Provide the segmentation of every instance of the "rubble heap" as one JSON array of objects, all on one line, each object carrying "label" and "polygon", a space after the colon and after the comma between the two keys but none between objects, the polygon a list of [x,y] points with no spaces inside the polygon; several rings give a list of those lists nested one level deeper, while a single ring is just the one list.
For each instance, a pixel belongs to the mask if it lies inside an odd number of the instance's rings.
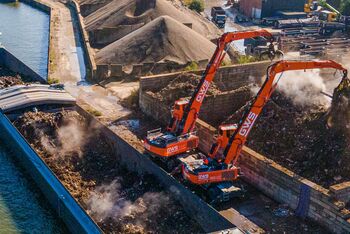
[{"label": "rubble heap", "polygon": [[[13,123],[25,137],[79,203],[87,210],[106,233],[167,233],[171,232],[180,233],[195,233],[202,232],[198,224],[186,215],[181,206],[174,201],[169,194],[165,193],[157,181],[151,176],[141,177],[122,168],[115,156],[114,150],[98,129],[88,124],[83,117],[76,112],[68,112],[64,111],[59,113],[27,112]],[[109,187],[113,190],[105,189]]]},{"label": "rubble heap", "polygon": [[0,66],[0,89],[9,87],[15,85],[23,84],[24,83],[20,75],[16,74],[5,68]]},{"label": "rubble heap", "polygon": [[[348,98],[350,94],[350,86],[348,80],[339,86],[334,92],[334,98],[330,109],[314,106],[306,108],[295,104],[291,100],[281,93],[276,90],[266,105],[263,110],[255,125],[252,129],[246,145],[298,174],[326,187],[331,185],[350,180],[350,151],[349,140],[344,131],[344,126],[348,126],[349,114]],[[227,123],[237,123],[241,118],[248,105],[248,104],[224,121]],[[343,130],[340,135],[339,129]],[[340,123],[340,128],[336,127]]]},{"label": "rubble heap", "polygon": [[[167,105],[171,105],[174,101],[180,99],[178,98],[190,97],[193,93],[199,83],[201,76],[189,73],[182,73],[173,80],[165,87],[158,91],[153,93],[154,96],[162,102],[166,103]],[[213,83],[212,83],[209,88],[207,92],[207,95],[216,95],[221,93],[221,92],[217,86]]]},{"label": "rubble heap", "polygon": [[344,139],[349,137],[350,122],[350,101],[349,103],[350,95],[350,80],[348,79],[343,79],[343,80],[335,89],[333,95],[332,103],[328,116],[327,122],[328,126],[338,132],[344,135]]}]

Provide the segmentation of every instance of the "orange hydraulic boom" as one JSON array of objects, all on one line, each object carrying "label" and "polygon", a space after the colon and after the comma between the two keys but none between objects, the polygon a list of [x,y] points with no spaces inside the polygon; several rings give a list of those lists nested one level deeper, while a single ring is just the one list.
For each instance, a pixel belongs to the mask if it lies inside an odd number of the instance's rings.
[{"label": "orange hydraulic boom", "polygon": [[[270,65],[267,71],[267,78],[253,101],[249,111],[244,115],[233,135],[230,138],[225,148],[223,155],[223,161],[216,159],[216,155],[212,154],[218,152],[218,150],[211,152],[200,164],[199,160],[189,161],[183,160],[182,172],[185,179],[196,185],[212,184],[236,180],[239,176],[239,169],[236,164],[249,133],[262,110],[268,101],[276,87],[278,83],[274,83],[276,75],[285,71],[328,68],[334,68],[343,72],[343,79],[347,79],[347,70],[341,65],[331,60],[329,61],[280,61]],[[203,159],[203,155],[199,158]]]},{"label": "orange hydraulic boom", "polygon": [[193,132],[195,125],[202,103],[213,80],[217,70],[220,66],[224,58],[229,47],[229,43],[233,41],[250,38],[259,37],[267,37],[272,41],[273,35],[265,30],[258,30],[256,31],[230,32],[222,35],[218,42],[216,50],[203,74],[201,79],[190,100],[181,99],[175,102],[172,112],[172,118],[165,132],[163,132],[159,129],[148,132],[145,140],[143,141],[145,149],[153,155],[165,158],[183,153],[198,147],[199,139]]}]

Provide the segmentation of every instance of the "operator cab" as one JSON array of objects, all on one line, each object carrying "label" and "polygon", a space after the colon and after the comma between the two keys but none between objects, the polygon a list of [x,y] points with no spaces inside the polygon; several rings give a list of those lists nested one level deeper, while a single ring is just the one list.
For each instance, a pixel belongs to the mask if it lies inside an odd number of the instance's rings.
[{"label": "operator cab", "polygon": [[169,144],[173,143],[177,141],[177,137],[175,136],[171,133],[167,133],[153,139],[150,139],[149,143],[155,146],[160,147],[165,147]]},{"label": "operator cab", "polygon": [[188,105],[189,101],[188,99],[180,99],[176,101],[175,102],[173,109],[174,112],[179,112],[184,113],[185,107]]},{"label": "operator cab", "polygon": [[238,126],[237,124],[228,124],[224,125],[220,125],[219,128],[219,135],[222,136],[229,138],[233,135],[236,130]]}]

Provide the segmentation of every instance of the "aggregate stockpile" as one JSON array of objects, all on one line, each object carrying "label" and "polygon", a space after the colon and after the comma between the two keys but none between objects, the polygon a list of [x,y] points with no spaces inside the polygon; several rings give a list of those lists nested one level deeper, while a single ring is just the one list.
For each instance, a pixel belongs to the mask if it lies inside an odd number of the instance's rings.
[{"label": "aggregate stockpile", "polygon": [[[147,62],[174,62],[180,64],[185,64],[192,61],[199,61],[205,59],[209,59],[214,52],[216,47],[214,43],[211,42],[203,36],[187,27],[176,20],[168,16],[161,16],[137,30],[109,45],[100,50],[96,55],[96,61],[100,64],[141,64]],[[229,62],[228,58],[225,62]]]},{"label": "aggregate stockpile", "polygon": [[[145,25],[151,21],[161,16],[169,16],[183,24],[191,24],[194,31],[201,34],[210,40],[217,38],[220,34],[220,30],[217,29],[215,25],[210,22],[196,13],[179,4],[174,4],[174,1],[162,0],[113,0],[111,1],[104,1],[103,5],[97,10],[90,14],[85,18],[86,28],[87,32],[93,32],[94,30],[106,28],[117,27],[116,40],[123,37],[129,33]],[[81,5],[96,4],[96,0],[81,0]]]},{"label": "aggregate stockpile", "polygon": [[[350,84],[346,81],[343,82],[334,90],[332,103],[329,107],[324,105],[306,105],[300,102],[283,91],[276,91],[262,112],[250,134],[247,145],[256,151],[264,155],[300,175],[307,178],[316,183],[326,187],[346,181],[350,181],[350,158],[349,135],[349,115],[350,107],[348,102],[350,95]],[[233,123],[239,121],[247,105],[239,111],[227,119],[225,123]],[[319,95],[319,101],[322,95]]]},{"label": "aggregate stockpile", "polygon": [[58,113],[28,112],[16,120],[14,124],[53,171],[74,197],[93,218],[106,233],[184,233],[188,232],[195,233],[202,232],[198,224],[185,214],[181,206],[177,204],[171,196],[165,192],[156,180],[150,176],[141,177],[122,168],[118,163],[114,150],[100,132],[95,127],[88,124],[84,118],[74,111],[63,111]]}]

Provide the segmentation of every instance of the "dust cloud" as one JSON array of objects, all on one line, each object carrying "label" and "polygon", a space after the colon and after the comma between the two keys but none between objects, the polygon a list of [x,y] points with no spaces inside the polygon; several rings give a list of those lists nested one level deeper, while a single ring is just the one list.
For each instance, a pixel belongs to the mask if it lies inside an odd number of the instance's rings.
[{"label": "dust cloud", "polygon": [[99,186],[92,192],[90,197],[87,202],[88,209],[91,211],[93,217],[100,221],[104,220],[107,218],[111,218],[115,220],[119,220],[126,217],[136,219],[136,223],[141,224],[150,217],[158,213],[161,208],[167,206],[170,202],[170,198],[165,193],[161,192],[147,192],[145,193],[134,201],[132,201],[126,198],[126,195],[120,184],[121,179],[115,179],[109,184]]},{"label": "dust cloud", "polygon": [[[340,72],[330,73],[323,73],[318,69],[313,70],[289,71],[283,73],[277,74],[274,83],[275,85],[277,82],[277,90],[292,100],[294,104],[304,107],[315,107],[315,106],[327,108],[331,106],[331,98],[323,94],[332,95],[334,88],[338,85],[341,80],[342,76]],[[251,89],[252,94],[256,95],[259,91],[262,85],[254,85]],[[265,75],[261,80],[261,84],[265,81],[266,77]],[[253,80],[253,77],[248,79]]]},{"label": "dust cloud", "polygon": [[[91,136],[86,130],[85,126],[84,126],[76,119],[70,119],[54,130],[54,137],[52,137],[40,128],[35,128],[36,135],[40,137],[40,141],[43,148],[54,157],[64,157],[68,155],[75,155],[81,157],[83,154],[83,149],[86,143],[87,143]],[[89,129],[95,129],[95,126],[90,126]]]},{"label": "dust cloud", "polygon": [[327,92],[327,84],[321,76],[319,70],[308,70],[306,71],[290,71],[283,73],[281,79],[278,79],[281,74],[277,74],[275,82],[278,82],[277,89],[288,97],[292,99],[295,104],[307,107],[308,106],[320,106],[329,107],[331,102],[330,98],[325,96],[320,92]]}]

